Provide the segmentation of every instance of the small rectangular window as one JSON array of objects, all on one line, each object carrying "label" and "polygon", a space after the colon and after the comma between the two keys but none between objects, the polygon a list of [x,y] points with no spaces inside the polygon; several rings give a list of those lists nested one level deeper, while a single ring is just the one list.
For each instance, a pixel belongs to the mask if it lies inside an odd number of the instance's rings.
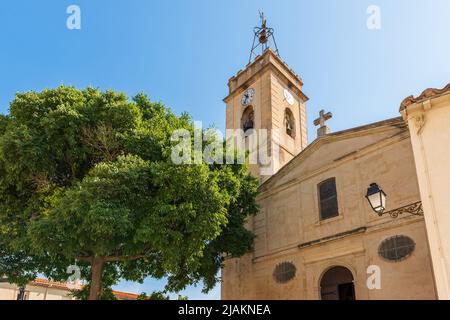
[{"label": "small rectangular window", "polygon": [[318,186],[320,213],[320,219],[323,220],[335,217],[339,215],[338,208],[337,198],[336,185],[335,178],[332,178],[325,181],[321,182]]}]

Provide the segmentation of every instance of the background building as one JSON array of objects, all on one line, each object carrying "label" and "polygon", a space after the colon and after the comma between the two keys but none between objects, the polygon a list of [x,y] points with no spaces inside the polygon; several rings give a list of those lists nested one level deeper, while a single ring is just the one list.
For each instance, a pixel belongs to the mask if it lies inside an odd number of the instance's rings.
[{"label": "background building", "polygon": [[[67,283],[51,281],[38,278],[27,285],[24,292],[24,300],[75,300],[71,294],[71,290],[75,289],[79,289],[83,286],[69,287]],[[17,300],[20,290],[16,285],[8,283],[4,278],[0,283],[0,300]],[[113,293],[118,300],[136,300],[140,295],[117,291],[113,291]]]}]

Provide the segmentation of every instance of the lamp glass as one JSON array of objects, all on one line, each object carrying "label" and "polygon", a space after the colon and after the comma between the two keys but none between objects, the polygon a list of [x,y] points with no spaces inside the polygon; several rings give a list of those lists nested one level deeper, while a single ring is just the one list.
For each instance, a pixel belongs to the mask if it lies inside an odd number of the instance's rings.
[{"label": "lamp glass", "polygon": [[366,197],[368,200],[373,210],[379,214],[383,213],[386,207],[386,195],[383,190],[382,190],[375,184],[371,184],[368,190]]}]

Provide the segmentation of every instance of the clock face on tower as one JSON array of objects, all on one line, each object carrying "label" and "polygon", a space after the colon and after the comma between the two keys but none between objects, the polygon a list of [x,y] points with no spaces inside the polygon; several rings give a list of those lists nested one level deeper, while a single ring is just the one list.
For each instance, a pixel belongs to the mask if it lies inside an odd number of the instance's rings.
[{"label": "clock face on tower", "polygon": [[241,104],[244,106],[249,106],[251,103],[255,92],[253,88],[249,88],[243,95],[241,100]]},{"label": "clock face on tower", "polygon": [[291,93],[290,93],[288,89],[284,89],[284,96],[289,105],[293,105],[295,100],[294,99],[294,98]]}]

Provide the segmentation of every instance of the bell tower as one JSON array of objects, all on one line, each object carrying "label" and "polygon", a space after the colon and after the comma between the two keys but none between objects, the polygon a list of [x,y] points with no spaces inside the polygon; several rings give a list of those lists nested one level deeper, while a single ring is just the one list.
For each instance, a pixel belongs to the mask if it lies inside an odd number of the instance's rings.
[{"label": "bell tower", "polygon": [[[249,140],[248,133],[258,136],[258,147],[262,140],[260,132],[267,132],[268,153],[272,160],[270,164],[250,163],[250,169],[253,175],[260,177],[261,183],[275,173],[307,146],[307,136],[306,103],[308,99],[302,91],[303,82],[299,76],[280,58],[273,33],[273,29],[268,28],[264,17],[261,13],[261,26],[254,29],[255,36],[250,56],[250,60],[245,69],[240,71],[228,81],[229,93],[224,99],[226,106],[226,129],[235,131],[240,129],[244,131],[245,139]],[[261,54],[256,53],[261,48]],[[270,48],[273,42],[274,49]]]}]

